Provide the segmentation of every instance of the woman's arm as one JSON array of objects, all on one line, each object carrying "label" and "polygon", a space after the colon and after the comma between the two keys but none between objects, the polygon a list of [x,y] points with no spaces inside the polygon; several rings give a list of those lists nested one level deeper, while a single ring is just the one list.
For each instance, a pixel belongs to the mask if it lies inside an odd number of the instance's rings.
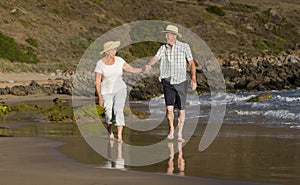
[{"label": "woman's arm", "polygon": [[145,70],[142,66],[142,68],[136,68],[131,66],[127,63],[125,62],[123,66],[123,70],[127,72],[134,73],[140,73],[144,71]]},{"label": "woman's arm", "polygon": [[102,80],[102,75],[101,73],[97,73],[96,71],[96,78],[95,82],[96,80],[95,84],[96,83],[95,87],[96,85],[96,91],[99,99],[98,102],[99,100],[99,105],[102,106],[103,106],[103,97],[102,99],[100,84]]}]

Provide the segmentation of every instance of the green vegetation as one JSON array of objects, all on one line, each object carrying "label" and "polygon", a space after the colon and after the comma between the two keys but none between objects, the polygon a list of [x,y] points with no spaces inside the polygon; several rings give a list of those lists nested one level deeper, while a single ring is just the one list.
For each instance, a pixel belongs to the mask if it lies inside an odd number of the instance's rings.
[{"label": "green vegetation", "polygon": [[2,117],[6,114],[10,113],[12,111],[11,107],[10,107],[6,105],[0,104],[0,119]]},{"label": "green vegetation", "polygon": [[41,62],[36,64],[32,64],[17,62],[12,62],[7,59],[0,58],[0,72],[30,72],[49,73],[54,72],[58,69],[62,71],[67,70],[74,70],[76,67],[75,62],[74,64],[65,62],[59,62],[47,63],[43,63]]},{"label": "green vegetation", "polygon": [[37,107],[39,106],[34,106],[25,104],[21,103],[23,104],[18,104],[14,106],[12,106],[9,108],[13,111],[19,112],[20,111],[33,111],[41,108]]},{"label": "green vegetation", "polygon": [[74,120],[73,112],[73,108],[70,106],[55,106],[53,107],[47,108],[43,108],[42,114],[44,117],[49,119],[49,121],[54,122],[73,122]]},{"label": "green vegetation", "polygon": [[[90,104],[76,109],[74,109],[74,114],[76,117],[76,119],[80,119],[80,120],[88,118],[98,118],[102,116],[104,116],[104,108],[99,106],[100,105]],[[95,111],[96,108],[96,113]]]},{"label": "green vegetation", "polygon": [[295,38],[297,40],[298,37],[299,39],[299,33],[297,27],[293,25],[286,20],[283,20],[280,25],[281,26],[278,26],[271,30],[272,33],[280,37],[289,38]]},{"label": "green vegetation", "polygon": [[0,118],[4,116],[3,115],[7,114],[11,112],[26,112],[31,111],[36,112],[41,115],[41,116],[43,119],[47,119],[51,122],[72,122],[74,121],[73,110],[71,106],[57,105],[56,105],[52,107],[42,107],[34,105],[29,105],[25,104],[21,103],[23,104],[19,104],[12,106],[0,105]]},{"label": "green vegetation", "polygon": [[186,5],[191,3],[187,1],[186,1],[176,1],[176,4],[181,4]]},{"label": "green vegetation", "polygon": [[263,93],[259,95],[251,98],[248,100],[246,101],[249,102],[257,102],[266,101],[274,97],[274,94],[270,93]]},{"label": "green vegetation", "polygon": [[38,41],[32,38],[28,38],[27,40],[26,38],[26,42],[31,45],[35,47],[38,47]]},{"label": "green vegetation", "polygon": [[202,13],[201,15],[203,19],[211,21],[216,19],[215,18],[213,15],[212,15],[208,13]]},{"label": "green vegetation", "polygon": [[228,11],[229,10],[243,12],[251,13],[259,11],[259,7],[251,5],[239,3],[236,3],[230,2],[230,5],[225,7]]},{"label": "green vegetation", "polygon": [[36,55],[31,47],[27,47],[25,48],[18,45],[16,41],[12,38],[4,35],[4,34],[0,32],[0,58],[5,58],[11,61],[12,62],[33,63],[38,63],[39,61]]},{"label": "green vegetation", "polygon": [[52,12],[55,14],[60,15],[61,13],[61,11],[59,9],[55,8],[56,9],[52,9]]},{"label": "green vegetation", "polygon": [[101,5],[101,2],[103,1],[99,0],[91,0],[91,2],[97,4],[97,5]]},{"label": "green vegetation", "polygon": [[216,6],[209,6],[206,8],[206,12],[207,11],[211,13],[215,14],[219,16],[225,16],[225,13],[220,7]]},{"label": "green vegetation", "polygon": [[125,61],[129,63],[135,60],[136,58],[129,53],[131,52],[122,49],[117,52],[117,56],[118,56],[122,57]]},{"label": "green vegetation", "polygon": [[282,44],[283,46],[283,40],[281,39],[277,39],[277,41],[275,42],[267,40],[257,40],[253,41],[253,47],[259,50],[260,51],[264,51],[268,52],[272,54],[277,54],[284,50],[283,49]]},{"label": "green vegetation", "polygon": [[[39,119],[46,120],[47,123],[75,123],[76,120],[80,120],[80,122],[88,122],[100,119],[104,120],[104,116],[105,112],[104,108],[94,104],[89,104],[75,109],[74,110],[72,106],[66,105],[64,100],[58,99],[54,105],[50,107],[43,107],[35,105],[30,105],[22,103],[12,106],[8,106],[0,103],[0,118],[3,118],[3,116],[12,112],[33,112],[38,115]],[[141,118],[145,118],[149,116],[149,113],[140,112],[139,110],[135,110],[125,105],[124,111],[128,114],[132,112],[134,114]]]},{"label": "green vegetation", "polygon": [[154,42],[149,41],[147,42],[142,42],[136,43],[131,45],[130,49],[129,49],[132,56],[139,58],[143,57],[154,56],[161,45],[160,43]]},{"label": "green vegetation", "polygon": [[264,12],[257,13],[255,14],[257,22],[261,24],[262,25],[263,25],[269,22],[268,11],[262,11]]},{"label": "green vegetation", "polygon": [[77,118],[85,118],[87,117],[100,118],[104,116],[104,108],[94,104],[84,106],[79,108],[75,110],[73,110],[73,107],[68,105],[65,105],[65,101],[60,99],[58,99],[54,106],[48,107],[40,107],[42,106],[23,104],[23,103],[12,106],[8,106],[6,105],[0,104],[0,118],[3,118],[3,116],[12,112],[36,112],[42,120],[43,119],[48,120],[48,122],[53,123],[75,123],[74,111],[76,110],[76,114]]}]

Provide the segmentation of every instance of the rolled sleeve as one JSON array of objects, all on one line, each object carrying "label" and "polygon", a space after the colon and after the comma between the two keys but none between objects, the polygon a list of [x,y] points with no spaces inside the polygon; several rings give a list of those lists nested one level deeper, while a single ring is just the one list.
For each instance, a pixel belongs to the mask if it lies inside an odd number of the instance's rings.
[{"label": "rolled sleeve", "polygon": [[193,60],[193,58],[191,50],[189,45],[187,43],[186,46],[186,57],[187,61],[189,61]]}]

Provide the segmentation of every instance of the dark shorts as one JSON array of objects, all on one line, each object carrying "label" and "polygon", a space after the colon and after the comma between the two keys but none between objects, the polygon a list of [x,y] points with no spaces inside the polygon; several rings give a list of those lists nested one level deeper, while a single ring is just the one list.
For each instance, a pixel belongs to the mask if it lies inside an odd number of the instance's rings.
[{"label": "dark shorts", "polygon": [[162,79],[161,82],[163,86],[163,90],[165,99],[165,102],[166,106],[174,106],[174,108],[176,108],[180,110],[185,110],[186,99],[187,93],[187,87],[188,83],[189,82],[185,81],[179,84],[170,84],[170,82],[166,79]]}]

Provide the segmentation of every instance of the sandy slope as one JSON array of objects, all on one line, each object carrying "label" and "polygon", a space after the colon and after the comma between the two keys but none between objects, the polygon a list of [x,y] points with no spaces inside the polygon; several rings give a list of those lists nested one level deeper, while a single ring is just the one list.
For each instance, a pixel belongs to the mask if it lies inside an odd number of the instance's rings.
[{"label": "sandy slope", "polygon": [[17,85],[27,85],[33,80],[40,84],[45,84],[58,82],[61,79],[71,78],[69,77],[64,76],[60,75],[56,75],[55,73],[50,74],[30,73],[0,73],[0,88],[5,88],[6,86],[11,87]]}]

